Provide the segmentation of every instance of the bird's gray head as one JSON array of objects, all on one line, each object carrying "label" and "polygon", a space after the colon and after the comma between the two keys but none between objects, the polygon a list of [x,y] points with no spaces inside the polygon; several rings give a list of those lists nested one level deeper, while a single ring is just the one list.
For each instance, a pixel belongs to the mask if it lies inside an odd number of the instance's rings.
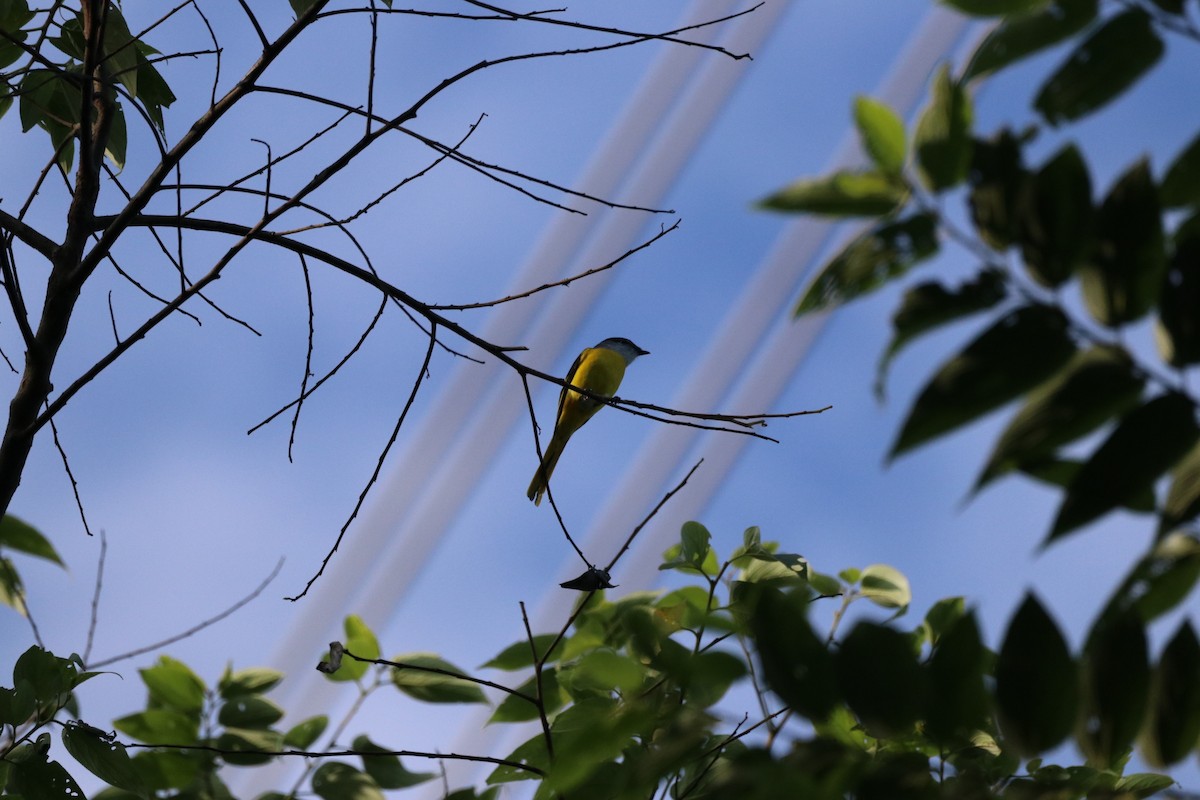
[{"label": "bird's gray head", "polygon": [[606,339],[598,344],[597,347],[611,350],[621,355],[625,361],[627,365],[633,362],[637,357],[649,354],[649,352],[642,349],[628,339],[620,337],[616,337]]}]

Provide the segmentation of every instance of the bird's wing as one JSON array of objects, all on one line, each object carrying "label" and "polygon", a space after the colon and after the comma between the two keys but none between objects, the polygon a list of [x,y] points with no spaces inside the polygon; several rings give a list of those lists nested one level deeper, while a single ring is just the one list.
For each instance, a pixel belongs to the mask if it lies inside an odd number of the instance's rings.
[{"label": "bird's wing", "polygon": [[565,378],[566,385],[561,388],[556,416],[556,421],[561,418],[567,395],[567,385],[571,385],[585,355],[590,348],[585,348],[575,360],[569,370]]}]

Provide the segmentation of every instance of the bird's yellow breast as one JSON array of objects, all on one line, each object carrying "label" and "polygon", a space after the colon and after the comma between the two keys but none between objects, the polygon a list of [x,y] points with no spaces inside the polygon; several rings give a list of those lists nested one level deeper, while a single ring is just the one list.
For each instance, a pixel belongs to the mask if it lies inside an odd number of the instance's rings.
[{"label": "bird's yellow breast", "polygon": [[[601,396],[612,396],[620,386],[626,367],[626,362],[619,354],[606,348],[586,348],[580,355],[567,378],[570,384]],[[572,430],[580,426],[603,405],[585,396],[564,389],[561,394],[558,418],[560,425],[565,422]]]}]

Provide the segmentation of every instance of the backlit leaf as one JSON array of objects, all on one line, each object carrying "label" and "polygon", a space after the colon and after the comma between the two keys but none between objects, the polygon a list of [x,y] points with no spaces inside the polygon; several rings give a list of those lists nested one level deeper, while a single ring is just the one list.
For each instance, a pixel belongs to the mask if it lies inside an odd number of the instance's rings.
[{"label": "backlit leaf", "polygon": [[48,539],[34,528],[19,518],[7,513],[0,521],[0,548],[6,548],[44,559],[65,567],[64,563]]},{"label": "backlit leaf", "polygon": [[880,216],[890,213],[904,203],[908,196],[907,187],[895,176],[879,171],[854,171],[846,170],[827,176],[797,180],[761,201],[760,207],[769,210],[835,216]]},{"label": "backlit leaf", "polygon": [[[539,658],[544,657],[549,647],[559,639],[558,634],[541,634],[533,637],[533,643],[532,648],[529,641],[519,641],[507,647],[495,657],[484,664],[483,667],[512,671],[532,666],[534,662],[534,651]],[[561,650],[556,650],[548,661],[552,662],[558,659],[561,654]]]},{"label": "backlit leaf", "polygon": [[[324,800],[384,800],[385,796],[376,782],[368,775],[345,763],[327,761],[319,766],[312,775],[312,791]],[[292,0],[294,8],[299,1],[308,4],[312,0]]]},{"label": "backlit leaf", "polygon": [[163,654],[153,666],[138,671],[148,688],[153,701],[164,706],[190,714],[198,714],[203,705],[206,689],[204,681],[184,663]]},{"label": "backlit leaf", "polygon": [[359,735],[353,739],[351,749],[361,754],[365,771],[381,789],[401,789],[420,784],[434,777],[436,773],[414,773],[406,769],[398,756],[391,754],[390,750],[374,743],[366,735]]},{"label": "backlit leaf", "polygon": [[392,661],[405,665],[401,668],[392,668],[391,675],[393,684],[402,692],[420,701],[436,703],[487,703],[486,698],[478,685],[468,680],[443,673],[465,674],[453,664],[430,653],[409,653],[395,656]]},{"label": "backlit leaf", "polygon": [[884,608],[905,609],[910,603],[912,598],[910,585],[906,576],[895,568],[882,564],[874,564],[864,568],[860,579],[861,583],[860,593],[870,601]]},{"label": "backlit leaf", "polygon": [[1046,306],[1029,305],[1009,313],[975,339],[960,353],[944,364],[926,385],[914,403],[889,454],[890,459],[975,420],[1029,390],[1053,374],[1071,357],[1075,348],[1067,333],[1067,321],[1061,312]]},{"label": "backlit leaf", "polygon": [[866,96],[860,96],[855,99],[854,110],[855,120],[864,148],[876,166],[885,174],[898,175],[902,172],[907,149],[904,124],[900,117],[886,104]]}]

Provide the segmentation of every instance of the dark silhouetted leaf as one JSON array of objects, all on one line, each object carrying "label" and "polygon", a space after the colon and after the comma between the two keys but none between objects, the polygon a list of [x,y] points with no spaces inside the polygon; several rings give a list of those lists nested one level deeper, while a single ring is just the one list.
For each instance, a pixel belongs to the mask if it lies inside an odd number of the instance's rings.
[{"label": "dark silhouetted leaf", "polygon": [[940,638],[929,662],[929,694],[925,712],[925,729],[936,741],[948,742],[971,735],[974,731],[984,729],[989,710],[989,697],[984,686],[984,675],[988,662],[988,654],[983,644],[974,612],[960,616]]},{"label": "dark silhouetted leaf", "polygon": [[1200,732],[1200,643],[1189,621],[1185,619],[1163,651],[1159,663],[1154,671],[1151,684],[1150,717],[1141,738],[1142,753],[1153,766],[1162,767],[1169,766],[1189,756],[1196,747]]},{"label": "dark silhouetted leaf", "polygon": [[1123,757],[1141,728],[1147,705],[1150,677],[1145,631],[1138,615],[1133,610],[1120,610],[1104,614],[1092,632],[1085,647],[1081,665],[1083,706],[1078,725],[1078,740],[1090,763],[1101,768],[1112,768]]},{"label": "dark silhouetted leaf", "polygon": [[855,120],[864,148],[878,169],[887,175],[899,175],[903,169],[907,148],[904,124],[900,117],[886,104],[865,96],[860,96],[855,99],[854,110]]},{"label": "dark silhouetted leaf", "polygon": [[1059,42],[1081,30],[1094,19],[1098,11],[1098,0],[1057,0],[1028,13],[1012,16],[1004,20],[988,34],[973,54],[964,73],[964,81],[996,71]]},{"label": "dark silhouetted leaf", "polygon": [[837,681],[848,704],[871,735],[879,737],[902,736],[909,732],[925,707],[927,677],[918,663],[910,638],[905,634],[886,626],[868,622],[859,622],[842,643],[835,656]]},{"label": "dark silhouetted leaf", "polygon": [[1000,436],[973,490],[977,491],[994,479],[1013,470],[1043,461],[1060,447],[1085,435],[1109,420],[1130,410],[1140,398],[1144,380],[1133,370],[1133,362],[1123,349],[1101,346],[1077,353],[1057,375],[1034,390]]},{"label": "dark silhouetted leaf", "polygon": [[1136,320],[1148,312],[1159,298],[1166,266],[1166,259],[1161,214],[1156,190],[1147,161],[1143,158],[1118,179],[1101,206],[1097,219],[1097,240],[1091,259],[1079,267],[1085,304],[1092,315],[1101,324],[1112,327]]},{"label": "dark silhouetted leaf", "polygon": [[1191,401],[1186,396],[1172,392],[1155,398],[1127,414],[1109,436],[1083,465],[1070,483],[1046,542],[1050,542],[1094,520],[1134,498],[1177,462],[1195,443],[1199,434]]},{"label": "dark silhouetted leaf", "polygon": [[391,754],[391,750],[377,745],[364,735],[359,735],[353,739],[351,749],[361,754],[365,771],[381,789],[401,789],[420,784],[434,777],[436,773],[416,773],[408,771],[403,765],[399,757]]},{"label": "dark silhouetted leaf", "polygon": [[139,772],[129,758],[124,745],[107,741],[101,737],[97,731],[81,725],[67,725],[63,730],[62,737],[63,743],[69,753],[92,774],[109,784],[142,797],[149,797],[148,792]]},{"label": "dark silhouetted leaf", "polygon": [[[1064,490],[1069,487],[1082,466],[1082,462],[1070,459],[1048,458],[1045,460],[1021,466],[1020,471],[1027,476]],[[1120,505],[1124,508],[1139,513],[1153,513],[1156,508],[1156,498],[1152,487],[1147,486],[1143,491],[1137,493],[1130,499]]]},{"label": "dark silhouetted leaf", "polygon": [[1070,358],[1075,348],[1067,334],[1067,321],[1059,310],[1032,304],[1009,313],[971,342],[964,350],[941,367],[918,396],[889,455],[890,459],[973,421],[1029,390],[1050,376]]},{"label": "dark silhouetted leaf", "polygon": [[1176,368],[1200,363],[1200,213],[1179,224],[1174,236],[1174,249],[1165,273],[1158,301],[1158,316],[1155,333],[1159,350],[1164,360]]},{"label": "dark silhouetted leaf", "polygon": [[1028,177],[1022,163],[1021,141],[1006,128],[991,140],[976,140],[973,145],[968,180],[970,186],[969,203],[973,221],[982,240],[994,249],[1003,250],[1012,244],[1016,235],[1021,196]]},{"label": "dark silhouetted leaf", "polygon": [[1035,756],[1058,745],[1072,731],[1077,704],[1078,678],[1075,665],[1057,626],[1032,594],[1028,594],[1011,621],[997,657],[995,668],[995,694],[1001,730],[1007,744],[1025,757]]},{"label": "dark silhouetted leaf", "polygon": [[888,281],[904,274],[914,265],[936,253],[938,249],[935,218],[930,214],[921,213],[899,220],[882,222],[855,238],[825,267],[805,292],[795,311],[797,316],[850,301],[877,289]]},{"label": "dark silhouetted leaf", "polygon": [[839,699],[833,659],[824,642],[816,635],[806,617],[807,600],[801,592],[782,593],[765,587],[759,591],[750,624],[758,649],[765,682],[785,703],[811,720],[819,721],[828,717]]},{"label": "dark silhouetted leaf", "polygon": [[842,171],[825,177],[797,180],[761,201],[760,208],[778,211],[836,216],[879,216],[887,214],[898,208],[908,198],[908,189],[896,176],[879,171]]},{"label": "dark silhouetted leaf", "polygon": [[1109,19],[1073,52],[1041,88],[1034,102],[1035,108],[1052,124],[1079,119],[1103,106],[1121,94],[1156,63],[1162,55],[1164,45],[1155,31],[1149,15],[1142,9],[1132,9]]},{"label": "dark silhouetted leaf", "polygon": [[1165,208],[1173,208],[1200,203],[1200,135],[1197,135],[1167,168],[1161,184],[1161,199]]},{"label": "dark silhouetted leaf", "polygon": [[958,185],[965,179],[971,158],[971,135],[972,111],[970,99],[962,85],[954,81],[947,66],[942,65],[933,81],[931,101],[919,118],[914,137],[914,148],[920,173],[927,186],[934,191],[941,191]]},{"label": "dark silhouetted leaf", "polygon": [[1096,215],[1091,196],[1091,183],[1086,163],[1075,145],[1068,145],[1061,150],[1025,183],[1019,206],[1017,235],[1020,242],[1025,267],[1032,278],[1043,286],[1054,288],[1066,282],[1091,253],[1095,235]]},{"label": "dark silhouetted leaf", "polygon": [[1012,14],[1018,14],[1030,11],[1044,5],[1047,0],[942,0],[943,3],[969,15],[987,17],[997,17]]},{"label": "dark silhouetted leaf", "polygon": [[1006,296],[1004,276],[999,270],[985,268],[972,280],[950,290],[936,281],[924,282],[906,290],[900,305],[892,318],[893,336],[878,365],[875,386],[876,396],[883,398],[888,368],[896,355],[907,345],[925,333],[946,324],[966,317],[992,307]]}]

